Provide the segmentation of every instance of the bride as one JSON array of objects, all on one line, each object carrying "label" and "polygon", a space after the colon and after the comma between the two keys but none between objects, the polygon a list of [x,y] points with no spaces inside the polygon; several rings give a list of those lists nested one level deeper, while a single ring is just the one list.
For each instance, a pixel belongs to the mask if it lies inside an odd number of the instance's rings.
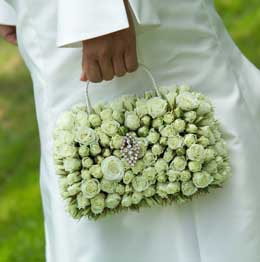
[{"label": "bride", "polygon": [[[17,43],[25,62],[31,73],[34,89],[41,144],[41,163],[40,182],[45,220],[46,262],[155,262],[159,261],[182,262],[260,262],[260,204],[260,175],[260,73],[242,54],[231,39],[214,8],[213,0],[166,0],[162,1],[134,0],[85,0],[71,1],[67,0],[49,1],[11,0],[7,3],[0,0],[0,34],[12,43]],[[217,190],[204,198],[199,198],[190,203],[180,206],[157,207],[143,210],[139,213],[132,212],[119,214],[95,222],[84,219],[79,222],[69,217],[64,208],[64,203],[60,197],[58,181],[52,161],[52,132],[58,115],[74,104],[84,100],[84,81],[88,80],[92,81],[91,95],[93,102],[103,99],[109,100],[119,93],[131,92],[133,86],[145,86],[148,81],[140,70],[136,70],[139,62],[150,68],[160,86],[172,86],[177,83],[189,83],[196,90],[210,97],[215,107],[216,114],[221,123],[230,154],[233,175],[223,189]]]}]

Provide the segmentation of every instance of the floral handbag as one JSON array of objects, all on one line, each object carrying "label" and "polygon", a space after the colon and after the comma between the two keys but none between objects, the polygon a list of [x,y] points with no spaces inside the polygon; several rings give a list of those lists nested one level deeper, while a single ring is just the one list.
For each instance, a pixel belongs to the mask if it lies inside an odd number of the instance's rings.
[{"label": "floral handbag", "polygon": [[231,170],[228,160],[228,152],[218,123],[214,117],[213,107],[209,99],[202,94],[194,91],[188,86],[179,86],[172,90],[165,88],[159,88],[149,69],[145,66],[141,65],[151,78],[154,91],[145,92],[143,96],[127,95],[106,103],[96,105],[92,108],[88,93],[89,82],[87,82],[86,93],[86,105],[76,105],[69,111],[65,112],[59,117],[53,134],[54,142],[53,154],[57,173],[59,177],[61,197],[66,200],[67,210],[72,217],[77,219],[84,217],[95,220],[105,216],[126,210],[134,210],[138,211],[142,208],[175,203],[183,203],[202,193],[208,193],[210,189],[221,187],[226,180],[231,174]]}]

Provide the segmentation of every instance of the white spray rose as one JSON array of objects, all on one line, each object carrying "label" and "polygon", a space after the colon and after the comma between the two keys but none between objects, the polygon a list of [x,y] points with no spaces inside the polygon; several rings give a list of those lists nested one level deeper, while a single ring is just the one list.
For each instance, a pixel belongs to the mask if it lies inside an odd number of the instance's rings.
[{"label": "white spray rose", "polygon": [[191,86],[187,84],[184,83],[182,84],[181,85],[177,87],[177,90],[180,92],[178,93],[183,93],[183,92],[187,93],[185,92],[191,92]]},{"label": "white spray rose", "polygon": [[102,131],[106,134],[110,136],[112,136],[116,134],[120,125],[117,121],[113,120],[104,120],[104,121],[101,126]]},{"label": "white spray rose", "polygon": [[131,171],[132,170],[134,174],[137,174],[143,171],[144,167],[144,163],[143,159],[139,159],[139,161],[138,159],[134,166],[131,167]]},{"label": "white spray rose", "polygon": [[169,197],[166,195],[168,194],[167,191],[167,185],[169,184],[165,183],[158,183],[156,187],[156,192],[161,198],[165,198]]},{"label": "white spray rose", "polygon": [[77,196],[77,205],[79,209],[83,209],[90,205],[90,200],[87,198],[86,197],[81,191]]},{"label": "white spray rose", "polygon": [[137,138],[137,140],[139,144],[140,149],[138,157],[139,159],[143,158],[143,157],[146,153],[147,152],[148,142],[146,138]]},{"label": "white spray rose", "polygon": [[132,205],[132,197],[129,195],[124,195],[121,201],[122,206],[124,207],[128,207]]},{"label": "white spray rose", "polygon": [[152,120],[152,127],[156,129],[159,129],[163,124],[163,117],[158,117]]},{"label": "white spray rose", "polygon": [[105,207],[105,195],[102,193],[100,193],[90,200],[91,204],[91,211],[95,214],[101,214],[103,211]]},{"label": "white spray rose", "polygon": [[105,109],[100,112],[100,116],[103,121],[107,120],[111,120],[113,119],[112,114],[113,112],[111,108],[107,108]]},{"label": "white spray rose", "polygon": [[147,179],[143,176],[138,176],[134,177],[132,181],[132,185],[135,191],[140,192],[144,191],[145,190],[149,187],[149,183]]},{"label": "white spray rose", "polygon": [[181,185],[181,189],[182,193],[186,196],[190,196],[195,194],[198,190],[194,185],[192,181],[187,181],[189,182],[183,182]]},{"label": "white spray rose", "polygon": [[120,99],[117,99],[113,101],[110,103],[110,107],[111,107],[113,111],[123,112],[124,108],[123,107],[123,103],[122,99],[118,98]]},{"label": "white spray rose", "polygon": [[196,135],[194,134],[186,134],[184,138],[184,143],[187,147],[191,147],[192,145],[196,143],[197,139]]},{"label": "white spray rose", "polygon": [[187,149],[187,155],[190,160],[198,161],[203,162],[205,157],[205,151],[202,145],[194,144],[192,144],[190,148]]},{"label": "white spray rose", "polygon": [[157,158],[156,157],[153,153],[152,151],[148,150],[145,154],[143,158],[143,159],[145,166],[149,166],[154,164],[155,163]]},{"label": "white spray rose", "polygon": [[75,120],[74,116],[72,112],[67,111],[67,112],[62,113],[60,117],[58,118],[57,123],[57,127],[58,129],[69,130],[73,130],[75,122]]},{"label": "white spray rose", "polygon": [[54,152],[55,156],[57,156],[59,158],[76,157],[77,155],[77,148],[75,146],[66,144],[63,144],[54,148]]},{"label": "white spray rose", "polygon": [[76,127],[89,127],[90,125],[88,117],[88,114],[84,111],[79,111],[75,116],[75,123]]},{"label": "white spray rose", "polygon": [[56,133],[54,137],[54,145],[56,146],[60,146],[64,144],[71,145],[75,144],[74,143],[74,136],[73,132],[66,130],[58,130],[54,133]]},{"label": "white spray rose", "polygon": [[113,111],[112,115],[113,119],[120,123],[121,124],[125,123],[124,122],[124,113],[120,111]]},{"label": "white spray rose", "polygon": [[164,115],[167,111],[167,102],[163,99],[159,97],[153,97],[147,101],[148,110],[149,114],[152,118],[156,118]]},{"label": "white spray rose", "polygon": [[202,168],[202,163],[199,161],[189,161],[188,166],[190,171],[193,172],[199,172]]},{"label": "white spray rose", "polygon": [[213,178],[208,172],[204,171],[200,172],[197,172],[193,174],[193,181],[194,185],[198,188],[204,188],[208,186],[212,183],[213,179]]},{"label": "white spray rose", "polygon": [[86,168],[90,168],[93,164],[93,162],[92,158],[88,157],[84,157],[82,160],[82,166]]},{"label": "white spray rose", "polygon": [[217,162],[214,160],[212,160],[210,161],[203,166],[203,169],[209,173],[211,174],[213,173],[217,173],[218,169]]},{"label": "white spray rose", "polygon": [[68,157],[70,158],[65,158],[64,161],[64,167],[65,171],[70,172],[70,173],[78,170],[81,168],[81,162],[80,160],[75,158],[72,158]]},{"label": "white spray rose", "polygon": [[90,114],[89,117],[89,121],[90,123],[93,127],[97,127],[101,125],[101,119],[99,115],[97,114]]},{"label": "white spray rose", "polygon": [[166,189],[167,194],[174,194],[179,192],[180,190],[180,183],[178,182],[171,182],[167,184]]},{"label": "white spray rose", "polygon": [[216,151],[212,148],[206,148],[205,151],[205,162],[207,162],[213,160],[217,154]]},{"label": "white spray rose", "polygon": [[88,179],[90,180],[85,180],[81,185],[81,190],[86,198],[92,198],[99,194],[100,190],[101,190],[101,186],[98,180],[96,179]]},{"label": "white spray rose", "polygon": [[205,101],[200,101],[199,106],[197,110],[197,114],[200,116],[205,115],[209,113],[213,110],[212,107],[212,106],[209,102]]},{"label": "white spray rose", "polygon": [[140,192],[134,192],[132,195],[132,203],[136,205],[140,203],[143,198],[143,194]]},{"label": "white spray rose", "polygon": [[132,95],[126,95],[121,98],[123,102],[124,109],[128,111],[132,111],[134,108],[135,103],[136,101],[136,97]]},{"label": "white spray rose", "polygon": [[141,125],[143,125],[149,127],[151,123],[151,117],[147,115],[146,115],[142,117],[140,121],[141,121]]},{"label": "white spray rose", "polygon": [[162,154],[164,150],[164,147],[158,143],[156,144],[154,144],[151,149],[151,150],[154,155],[154,156],[158,156]]},{"label": "white spray rose", "polygon": [[101,189],[102,191],[110,194],[115,192],[116,184],[116,182],[114,181],[110,181],[103,178],[101,181]]},{"label": "white spray rose", "polygon": [[103,173],[105,179],[113,181],[115,180],[119,181],[123,178],[124,174],[124,166],[123,162],[117,157],[115,156],[111,156],[106,158],[101,162],[101,169]]},{"label": "white spray rose", "polygon": [[222,140],[222,141],[217,142],[215,145],[215,149],[218,155],[223,156],[221,157],[226,157],[228,155],[226,143]]},{"label": "white spray rose", "polygon": [[152,185],[150,185],[143,193],[145,197],[149,197],[148,198],[154,195],[155,195],[156,191],[155,187]]},{"label": "white spray rose", "polygon": [[172,109],[175,105],[177,95],[176,91],[170,91],[165,97],[167,101],[171,107]]},{"label": "white spray rose", "polygon": [[75,172],[68,174],[68,176],[66,177],[68,185],[71,185],[80,181],[81,181],[81,177],[79,172]]},{"label": "white spray rose", "polygon": [[125,112],[125,126],[131,130],[135,130],[139,128],[140,126],[140,120],[136,113],[134,112]]},{"label": "white spray rose", "polygon": [[90,174],[94,177],[97,178],[102,178],[103,176],[101,168],[99,164],[94,164],[96,165],[92,165],[89,169]]},{"label": "white spray rose", "polygon": [[80,187],[81,183],[79,182],[80,183],[75,183],[69,186],[68,186],[67,190],[68,196],[73,196],[77,195],[80,191]]},{"label": "white spray rose", "polygon": [[170,182],[174,182],[178,180],[180,176],[181,172],[182,171],[178,171],[174,169],[170,169],[167,171],[167,175]]},{"label": "white spray rose", "polygon": [[175,169],[176,170],[180,171],[184,170],[187,164],[187,163],[186,159],[182,156],[176,156],[172,162],[170,167]]},{"label": "white spray rose", "polygon": [[97,133],[99,134],[98,135],[100,143],[103,147],[105,147],[109,146],[110,142],[110,137],[103,132],[101,131]]},{"label": "white spray rose", "polygon": [[123,178],[124,185],[125,184],[130,184],[132,181],[134,177],[134,174],[132,170],[127,170],[124,175]]},{"label": "white spray rose", "polygon": [[90,152],[91,156],[96,156],[101,153],[101,148],[99,144],[98,143],[94,143],[90,145]]},{"label": "white spray rose", "polygon": [[171,124],[174,120],[174,116],[173,112],[166,112],[168,113],[164,114],[163,119],[163,121],[167,124]]},{"label": "white spray rose", "polygon": [[157,173],[155,168],[150,166],[146,168],[143,170],[143,176],[149,181],[153,181],[156,177],[156,173]]},{"label": "white spray rose", "polygon": [[81,111],[85,111],[84,112],[86,111],[86,107],[85,103],[80,103],[78,104],[77,104],[73,106],[72,105],[71,111],[75,114],[76,114]]},{"label": "white spray rose", "polygon": [[142,98],[143,99],[138,99],[136,102],[136,112],[137,114],[140,118],[148,114],[148,111],[147,100]]},{"label": "white spray rose", "polygon": [[159,140],[160,136],[161,135],[157,132],[152,128],[152,130],[151,128],[147,137],[148,142],[152,144],[156,144]]},{"label": "white spray rose", "polygon": [[195,111],[189,111],[184,113],[184,117],[185,121],[187,121],[189,123],[193,123],[196,119],[197,116]]},{"label": "white spray rose", "polygon": [[87,145],[91,145],[92,143],[96,142],[98,138],[97,137],[94,130],[93,129],[88,127],[82,127],[84,126],[80,127],[76,130],[75,139],[75,140],[81,144]]},{"label": "white spray rose", "polygon": [[89,156],[90,151],[88,146],[82,145],[81,145],[78,150],[78,152],[81,157],[85,157]]},{"label": "white spray rose", "polygon": [[167,125],[159,129],[160,132],[163,137],[173,137],[177,135],[177,133],[173,125],[171,124],[169,125]]},{"label": "white spray rose", "polygon": [[174,151],[172,149],[168,148],[167,148],[164,153],[163,155],[163,159],[167,162],[170,162],[173,158],[175,155]]},{"label": "white spray rose", "polygon": [[192,176],[191,177],[191,172],[188,170],[184,170],[180,172],[180,179],[182,182],[186,182],[190,180]]},{"label": "white spray rose", "polygon": [[198,129],[198,127],[196,125],[188,123],[186,127],[186,132],[191,133],[195,133],[193,134],[197,133]]},{"label": "white spray rose", "polygon": [[163,159],[161,158],[157,160],[154,167],[155,167],[155,168],[158,174],[159,173],[164,172],[168,170],[168,163]]},{"label": "white spray rose", "polygon": [[110,142],[110,147],[111,147],[115,149],[120,149],[123,141],[123,137],[118,134],[117,134],[113,136]]},{"label": "white spray rose", "polygon": [[179,133],[183,132],[185,130],[186,124],[184,120],[180,119],[176,119],[173,123],[173,126],[175,130]]},{"label": "white spray rose", "polygon": [[109,194],[105,200],[105,204],[107,208],[108,207],[110,209],[116,208],[120,203],[121,202],[121,198],[119,194],[115,193],[111,194]]},{"label": "white spray rose", "polygon": [[178,107],[185,111],[190,111],[195,109],[198,108],[199,104],[199,102],[196,96],[193,94],[189,92],[181,92],[176,98],[176,102]]},{"label": "white spray rose", "polygon": [[182,136],[178,135],[177,135],[173,137],[169,137],[168,140],[168,146],[173,150],[175,150],[182,147],[184,142],[184,140]]}]

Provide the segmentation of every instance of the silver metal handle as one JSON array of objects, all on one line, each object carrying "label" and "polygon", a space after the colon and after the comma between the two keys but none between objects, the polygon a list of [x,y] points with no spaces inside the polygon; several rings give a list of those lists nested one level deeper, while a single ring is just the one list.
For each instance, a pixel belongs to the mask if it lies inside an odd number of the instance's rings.
[{"label": "silver metal handle", "polygon": [[[151,71],[148,67],[141,63],[139,63],[139,66],[144,69],[144,70],[148,75],[152,81],[154,90],[155,90],[158,97],[161,97],[157,83]],[[86,98],[86,105],[87,113],[90,114],[93,110],[90,99],[89,94],[89,86],[91,82],[88,79],[86,82],[85,92]]]}]

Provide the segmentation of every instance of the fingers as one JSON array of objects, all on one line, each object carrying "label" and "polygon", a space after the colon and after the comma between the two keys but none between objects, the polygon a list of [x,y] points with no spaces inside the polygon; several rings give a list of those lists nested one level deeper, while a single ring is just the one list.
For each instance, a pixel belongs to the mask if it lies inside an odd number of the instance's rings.
[{"label": "fingers", "polygon": [[103,80],[101,68],[100,67],[98,61],[94,60],[91,61],[87,63],[84,63],[83,70],[83,74],[82,76],[83,80],[81,81],[85,81],[88,80],[92,82],[101,82]]},{"label": "fingers", "polygon": [[125,64],[124,57],[124,55],[122,54],[117,54],[119,55],[115,55],[113,59],[113,67],[115,75],[115,76],[120,77],[125,75],[127,71]]},{"label": "fingers", "polygon": [[126,52],[125,54],[117,55],[110,59],[108,58],[102,58],[98,61],[93,61],[86,63],[83,66],[83,71],[81,77],[81,81],[85,81],[89,80],[92,82],[100,82],[104,80],[107,81],[113,80],[114,76],[121,77],[125,75],[128,71],[130,73],[136,71],[138,67],[138,63],[136,54],[133,50],[133,52]]},{"label": "fingers", "polygon": [[1,25],[0,26],[0,34],[4,39],[10,43],[15,44],[17,44],[16,29],[16,27],[15,26]]},{"label": "fingers", "polygon": [[11,34],[7,35],[5,39],[10,43],[16,45],[17,43],[17,38],[15,33],[13,34]]},{"label": "fingers", "polygon": [[108,81],[113,79],[114,75],[114,71],[112,61],[112,59],[108,57],[105,57],[100,59],[99,64],[101,69],[102,75],[102,79]]},{"label": "fingers", "polygon": [[135,47],[133,48],[132,48],[126,51],[124,57],[125,65],[127,72],[131,73],[132,72],[136,71],[138,67],[138,62],[137,55]]},{"label": "fingers", "polygon": [[83,81],[100,82],[104,80],[108,81],[113,79],[116,76],[120,77],[124,75],[128,72],[134,72],[138,67],[138,62],[136,48],[136,39],[134,30],[128,30],[124,29],[110,34],[87,40],[83,40],[82,72],[83,72],[80,79]]},{"label": "fingers", "polygon": [[112,80],[115,74],[114,72],[112,60],[113,59],[103,58],[98,61],[92,61],[82,64],[86,64],[87,65],[83,65],[83,71],[81,75],[81,81],[85,81],[89,80],[92,82],[102,82],[100,81],[105,80],[107,81]]}]

